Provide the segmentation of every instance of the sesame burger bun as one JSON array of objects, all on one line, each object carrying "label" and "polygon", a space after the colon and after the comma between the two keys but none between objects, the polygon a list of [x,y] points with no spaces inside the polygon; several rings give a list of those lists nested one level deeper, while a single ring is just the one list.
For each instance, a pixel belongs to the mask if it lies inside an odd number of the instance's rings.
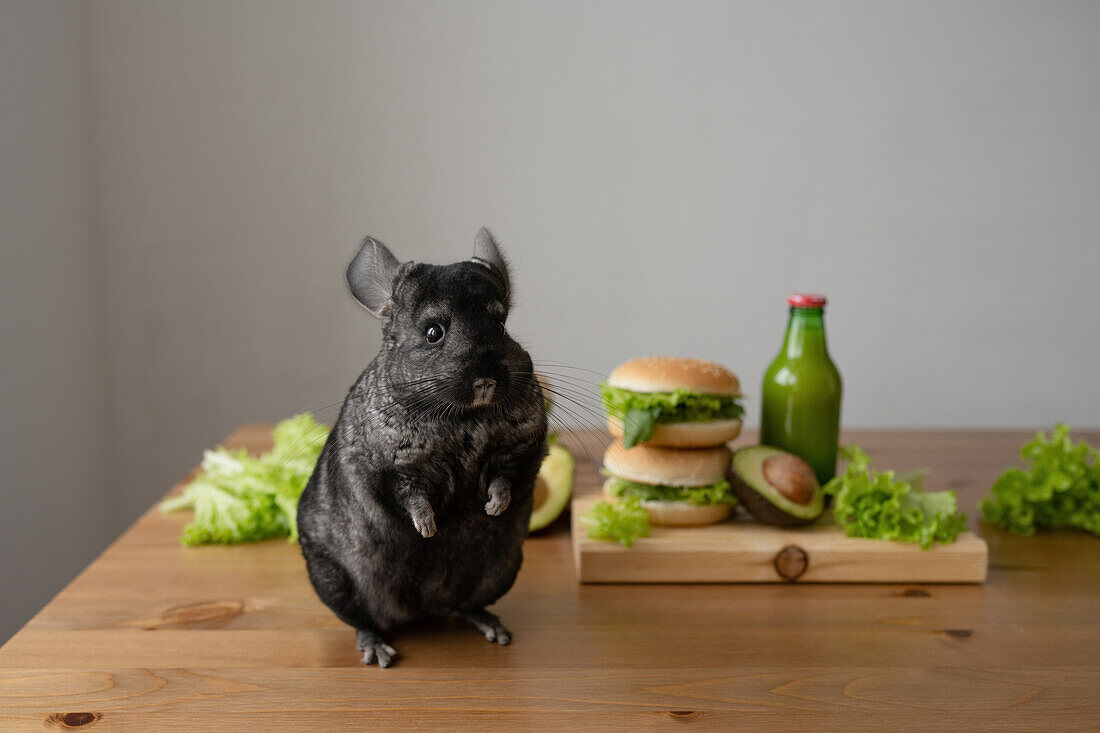
[{"label": "sesame burger bun", "polygon": [[[650,356],[627,361],[613,370],[606,381],[610,386],[635,392],[671,392],[677,389],[722,396],[741,396],[740,385],[737,376],[720,364],[698,359],[661,356]],[[705,422],[658,423],[654,427],[653,434],[645,443],[649,445],[682,448],[718,446],[736,438],[742,429],[741,419],[719,419]],[[621,420],[609,415],[607,419],[608,431],[620,440],[624,435]]]},{"label": "sesame burger bun", "polygon": [[649,356],[628,361],[613,369],[606,382],[611,386],[635,392],[671,392],[677,389],[723,396],[741,396],[738,377],[722,365],[699,359],[661,356]]}]

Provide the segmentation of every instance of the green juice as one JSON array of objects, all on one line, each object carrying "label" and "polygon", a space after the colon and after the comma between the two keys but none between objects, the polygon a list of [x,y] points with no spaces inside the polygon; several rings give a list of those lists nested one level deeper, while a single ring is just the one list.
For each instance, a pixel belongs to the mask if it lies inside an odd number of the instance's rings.
[{"label": "green juice", "polygon": [[822,485],[835,475],[836,468],[842,386],[840,375],[827,351],[823,314],[825,297],[798,295],[790,298],[790,316],[782,349],[765,373],[762,390],[761,443],[789,451],[804,458],[811,466]]}]

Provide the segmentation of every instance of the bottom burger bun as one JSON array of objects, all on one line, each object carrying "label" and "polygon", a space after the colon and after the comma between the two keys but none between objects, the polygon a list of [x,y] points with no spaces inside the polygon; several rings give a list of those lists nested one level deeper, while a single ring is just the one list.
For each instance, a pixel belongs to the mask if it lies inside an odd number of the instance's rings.
[{"label": "bottom burger bun", "polygon": [[641,483],[688,487],[706,486],[727,478],[732,453],[725,446],[688,450],[682,450],[660,447],[651,447],[645,444],[626,449],[618,440],[608,445],[603,458],[603,469],[608,474]]},{"label": "bottom burger bun", "polygon": [[[654,426],[652,437],[645,441],[644,445],[681,448],[698,448],[722,445],[739,436],[743,422],[739,419],[720,419],[704,422],[659,423]],[[617,418],[609,415],[607,419],[608,430],[615,438],[622,439],[624,434],[621,421]]]},{"label": "bottom burger bun", "polygon": [[[683,501],[670,501],[644,500],[640,503],[646,511],[651,524],[666,526],[698,526],[717,523],[726,519],[732,514],[733,508],[730,504],[708,504],[698,505]],[[604,497],[611,502],[617,502],[619,498],[607,492],[605,483]]]}]

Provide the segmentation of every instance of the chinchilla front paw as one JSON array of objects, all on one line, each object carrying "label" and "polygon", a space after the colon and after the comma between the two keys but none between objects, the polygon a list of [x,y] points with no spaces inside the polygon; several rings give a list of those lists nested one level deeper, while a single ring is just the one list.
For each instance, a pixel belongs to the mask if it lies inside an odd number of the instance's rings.
[{"label": "chinchilla front paw", "polygon": [[486,513],[491,516],[498,516],[506,510],[510,503],[510,482],[502,477],[497,477],[491,482],[488,490],[489,500],[485,506]]},{"label": "chinchilla front paw", "polygon": [[429,538],[435,535],[437,530],[433,509],[429,501],[422,494],[410,492],[404,499],[405,507],[414,526],[422,537]]},{"label": "chinchilla front paw", "polygon": [[437,530],[434,514],[430,512],[414,514],[412,518],[414,526],[421,535],[425,538],[429,538],[435,535]]}]

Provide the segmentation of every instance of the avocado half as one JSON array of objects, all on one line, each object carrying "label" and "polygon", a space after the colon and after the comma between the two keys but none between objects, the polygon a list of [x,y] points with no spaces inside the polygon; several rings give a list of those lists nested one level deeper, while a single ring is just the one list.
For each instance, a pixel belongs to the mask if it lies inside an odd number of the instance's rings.
[{"label": "avocado half", "polygon": [[745,507],[761,523],[774,526],[797,526],[811,524],[824,512],[824,493],[809,464],[794,454],[769,446],[760,445],[743,448],[735,453],[732,461],[731,482],[733,489]]},{"label": "avocado half", "polygon": [[552,523],[562,512],[568,503],[572,492],[575,462],[573,456],[560,444],[550,444],[548,454],[541,465],[534,490],[534,505],[529,526],[531,532],[544,528]]}]

